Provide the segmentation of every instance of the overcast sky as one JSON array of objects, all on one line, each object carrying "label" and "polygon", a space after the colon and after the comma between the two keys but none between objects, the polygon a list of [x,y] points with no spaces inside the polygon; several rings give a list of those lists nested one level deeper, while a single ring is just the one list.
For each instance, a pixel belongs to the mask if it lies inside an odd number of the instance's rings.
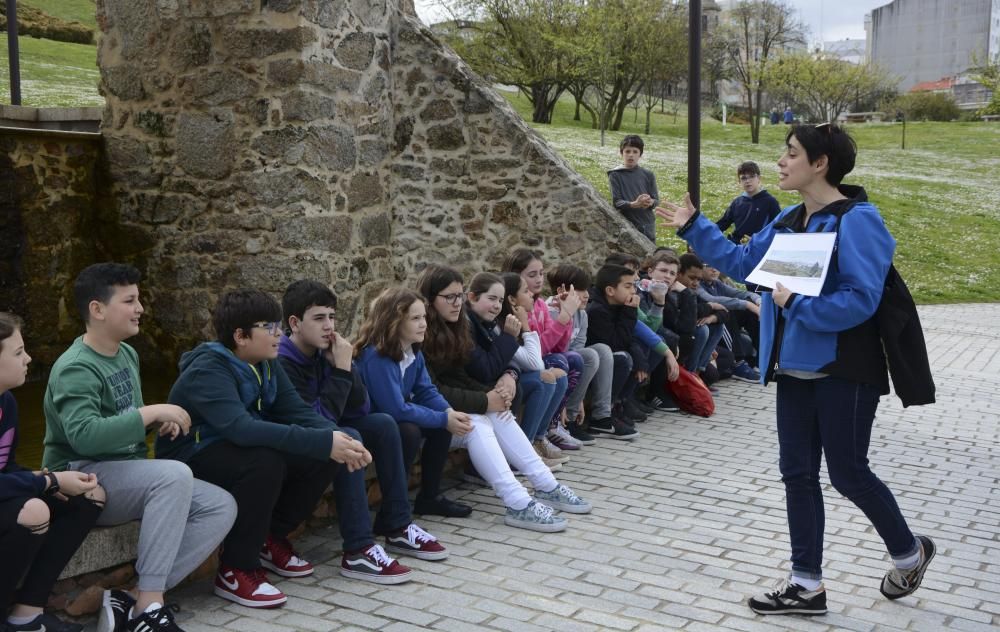
[{"label": "overcast sky", "polygon": [[[786,0],[788,4],[797,10],[801,19],[806,23],[810,30],[810,41],[815,42],[821,39],[828,41],[849,38],[864,39],[864,15],[874,8],[888,4],[890,0]],[[417,12],[424,22],[428,23],[446,19],[447,13],[441,9],[441,0],[415,0]]]}]

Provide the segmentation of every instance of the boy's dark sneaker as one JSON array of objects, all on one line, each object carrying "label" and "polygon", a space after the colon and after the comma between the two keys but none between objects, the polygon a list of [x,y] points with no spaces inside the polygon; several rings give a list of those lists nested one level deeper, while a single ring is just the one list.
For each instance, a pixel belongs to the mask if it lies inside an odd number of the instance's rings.
[{"label": "boy's dark sneaker", "polygon": [[442,495],[434,499],[426,499],[419,497],[415,500],[413,513],[421,515],[436,515],[446,517],[466,517],[470,515],[472,511],[471,506],[453,501]]},{"label": "boy's dark sneaker", "polygon": [[433,561],[442,560],[448,557],[448,550],[441,545],[435,537],[414,523],[410,523],[407,527],[386,535],[386,549],[398,554],[411,556],[420,559]]},{"label": "boy's dark sneaker", "polygon": [[638,437],[640,433],[630,426],[618,419],[608,418],[593,420],[589,423],[591,432],[604,434],[613,439],[630,441]]},{"label": "boy's dark sneaker", "polygon": [[631,400],[634,405],[640,410],[648,415],[655,411],[655,407],[650,404],[642,399],[636,397]]},{"label": "boy's dark sneaker", "polygon": [[218,596],[247,607],[265,609],[278,607],[286,603],[287,597],[278,589],[270,583],[263,568],[257,568],[248,570],[233,568],[220,564],[215,580],[214,593]]},{"label": "boy's dark sneaker", "polygon": [[81,632],[85,626],[80,624],[64,622],[52,614],[43,612],[30,622],[25,624],[0,623],[0,631],[13,632]]},{"label": "boy's dark sneaker", "polygon": [[567,425],[571,436],[578,440],[584,446],[596,444],[596,438],[591,434],[587,430],[584,426],[576,423],[571,423]]},{"label": "boy's dark sneaker", "polygon": [[638,404],[632,399],[628,399],[623,402],[622,409],[623,416],[629,421],[636,423],[641,423],[646,421],[648,417],[648,414],[639,408]]},{"label": "boy's dark sneaker", "polygon": [[676,412],[680,411],[680,407],[677,405],[672,396],[666,393],[662,393],[658,396],[653,398],[650,403],[654,406],[657,411],[666,412]]},{"label": "boy's dark sneaker", "polygon": [[313,574],[314,569],[311,563],[298,557],[291,544],[287,538],[268,535],[259,555],[262,566],[283,577],[301,577]]},{"label": "boy's dark sneaker", "polygon": [[745,360],[742,360],[733,367],[732,378],[738,380],[750,383],[759,383],[760,379],[760,373],[749,365]]},{"label": "boy's dark sneaker", "polygon": [[936,546],[928,536],[917,535],[916,538],[920,545],[920,560],[915,568],[908,570],[901,570],[894,567],[887,572],[882,581],[880,591],[887,599],[894,600],[910,595],[919,587],[926,569],[936,553]]},{"label": "boy's dark sneaker", "polygon": [[379,544],[373,544],[368,547],[359,551],[343,553],[341,565],[341,574],[346,577],[387,585],[403,583],[411,579],[412,572],[410,568],[403,565],[389,556]]},{"label": "boy's dark sneaker", "polygon": [[173,612],[179,611],[179,607],[175,605],[169,604],[158,609],[148,611],[126,622],[123,628],[124,632],[184,632],[174,621],[173,616]]},{"label": "boy's dark sneaker", "polygon": [[123,630],[129,613],[136,601],[124,590],[105,590],[102,599],[102,606],[97,625],[96,632],[119,632]]},{"label": "boy's dark sneaker", "polygon": [[778,586],[775,590],[759,596],[751,597],[748,601],[748,605],[753,612],[764,615],[787,614],[820,615],[827,613],[825,588],[821,585],[816,591],[808,591],[804,588],[785,579]]}]

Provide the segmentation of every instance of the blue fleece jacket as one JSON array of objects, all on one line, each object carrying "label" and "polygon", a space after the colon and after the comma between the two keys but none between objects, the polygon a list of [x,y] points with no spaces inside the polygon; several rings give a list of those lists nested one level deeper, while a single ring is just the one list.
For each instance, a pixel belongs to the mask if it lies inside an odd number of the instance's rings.
[{"label": "blue fleece jacket", "polygon": [[357,359],[357,368],[368,389],[373,411],[389,414],[399,423],[410,422],[426,428],[446,428],[448,419],[447,410],[451,407],[430,380],[423,354],[417,351],[413,362],[407,366],[405,372],[401,371],[399,362],[379,353],[374,347],[368,345]]},{"label": "blue fleece jacket", "polygon": [[199,451],[217,441],[225,440],[241,447],[266,446],[282,452],[320,460],[329,460],[336,424],[318,414],[301,399],[279,363],[274,359],[251,365],[241,360],[220,343],[201,343],[180,358],[180,374],[169,394],[168,401],[185,409],[191,415],[192,425],[189,434],[174,440],[160,436],[156,442],[156,457],[187,461]]},{"label": "blue fleece jacket", "polygon": [[762,188],[758,193],[752,196],[744,193],[734,199],[722,217],[717,222],[719,229],[724,231],[730,226],[734,226],[730,239],[735,243],[740,243],[744,237],[753,235],[775,219],[781,210],[778,201],[769,193]]},{"label": "blue fleece jacket", "polygon": [[[895,243],[878,211],[860,187],[841,186],[841,192],[857,201],[853,208],[842,216],[837,243],[837,266],[829,271],[820,295],[811,297],[793,294],[783,309],[773,302],[771,292],[762,292],[760,322],[760,364],[763,382],[772,368],[823,372],[837,360],[839,335],[869,320],[878,308],[886,276],[893,257]],[[837,230],[837,217],[831,210],[837,202],[814,213],[803,227],[804,211],[800,205],[786,208],[776,220],[754,235],[746,245],[733,244],[706,216],[699,214],[678,233],[704,260],[736,280],[743,281],[764,256],[775,234],[801,232],[833,232]],[[779,319],[785,323],[779,335]]]},{"label": "blue fleece jacket", "polygon": [[46,484],[44,477],[36,475],[17,464],[14,457],[17,444],[18,412],[16,400],[10,391],[6,391],[0,397],[0,502],[14,498],[32,498],[43,494]]}]

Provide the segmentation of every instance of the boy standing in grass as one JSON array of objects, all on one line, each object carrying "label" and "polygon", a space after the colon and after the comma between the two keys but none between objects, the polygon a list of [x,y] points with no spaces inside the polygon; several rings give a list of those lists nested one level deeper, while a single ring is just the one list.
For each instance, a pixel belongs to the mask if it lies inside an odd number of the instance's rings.
[{"label": "boy standing in grass", "polygon": [[620,143],[620,154],[622,158],[622,165],[608,172],[609,183],[613,205],[641,232],[655,244],[655,219],[653,211],[659,201],[659,197],[655,175],[650,171],[639,166],[644,149],[643,140],[637,135],[627,135]]},{"label": "boy standing in grass", "polygon": [[171,609],[164,606],[164,591],[178,584],[215,550],[236,517],[236,506],[230,494],[216,486],[193,478],[190,468],[181,463],[147,459],[146,434],[157,429],[162,442],[169,443],[188,434],[191,420],[184,408],[169,404],[145,405],[142,398],[137,353],[123,341],[137,334],[142,310],[137,284],[141,275],[133,266],[105,262],[85,268],[77,278],[73,289],[76,306],[87,329],[57,360],[51,371],[44,399],[46,430],[43,465],[51,471],[73,470],[96,475],[108,496],[97,525],[115,525],[141,519],[136,569],[138,580],[136,595],[116,590],[105,592],[97,632],[178,632]]}]

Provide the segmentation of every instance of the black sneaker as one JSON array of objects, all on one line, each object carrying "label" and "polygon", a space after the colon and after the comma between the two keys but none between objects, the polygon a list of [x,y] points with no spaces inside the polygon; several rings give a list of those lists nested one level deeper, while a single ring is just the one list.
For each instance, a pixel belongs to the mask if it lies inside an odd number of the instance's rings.
[{"label": "black sneaker", "polygon": [[26,624],[20,624],[6,623],[6,628],[0,623],[0,631],[13,632],[81,632],[85,626],[80,624],[64,622],[52,614],[43,612],[30,622]]},{"label": "black sneaker", "polygon": [[748,605],[753,612],[764,615],[787,614],[820,615],[827,613],[825,588],[821,585],[816,591],[808,591],[804,588],[785,579],[777,587],[774,591],[766,593],[760,596],[751,597],[748,601]]},{"label": "black sneaker", "polygon": [[648,415],[652,413],[656,410],[654,406],[640,398],[633,398],[632,402],[637,408]]},{"label": "black sneaker", "polygon": [[639,433],[634,428],[629,426],[620,420],[609,418],[590,421],[590,428],[591,432],[606,434],[610,438],[620,440],[632,440],[638,437]]},{"label": "black sneaker", "polygon": [[129,612],[136,601],[124,590],[105,590],[103,594],[102,605],[96,630],[100,632],[121,632],[124,628]]},{"label": "black sneaker", "polygon": [[666,412],[676,412],[680,411],[680,408],[673,399],[672,396],[664,392],[658,396],[653,398],[650,403],[654,406],[657,411]]},{"label": "black sneaker", "polygon": [[148,611],[134,618],[127,621],[123,629],[126,632],[184,632],[174,621],[173,612],[179,611],[179,607],[172,604],[168,604],[159,609]]},{"label": "black sneaker", "polygon": [[624,418],[633,423],[641,423],[646,421],[648,417],[647,413],[640,409],[636,401],[632,399],[628,399],[623,402],[622,411]]},{"label": "black sneaker", "polygon": [[466,517],[470,515],[472,511],[471,506],[453,501],[442,495],[434,499],[429,500],[419,497],[415,500],[413,513],[423,515],[436,515],[446,517]]},{"label": "black sneaker", "polygon": [[588,432],[584,426],[576,423],[569,423],[567,426],[571,436],[579,441],[584,445],[594,445],[596,442],[596,438]]},{"label": "black sneaker", "polygon": [[880,591],[887,599],[894,600],[910,595],[919,587],[926,569],[936,553],[936,546],[928,536],[915,536],[920,545],[920,561],[914,569],[903,571],[894,567],[887,572],[881,584]]}]

